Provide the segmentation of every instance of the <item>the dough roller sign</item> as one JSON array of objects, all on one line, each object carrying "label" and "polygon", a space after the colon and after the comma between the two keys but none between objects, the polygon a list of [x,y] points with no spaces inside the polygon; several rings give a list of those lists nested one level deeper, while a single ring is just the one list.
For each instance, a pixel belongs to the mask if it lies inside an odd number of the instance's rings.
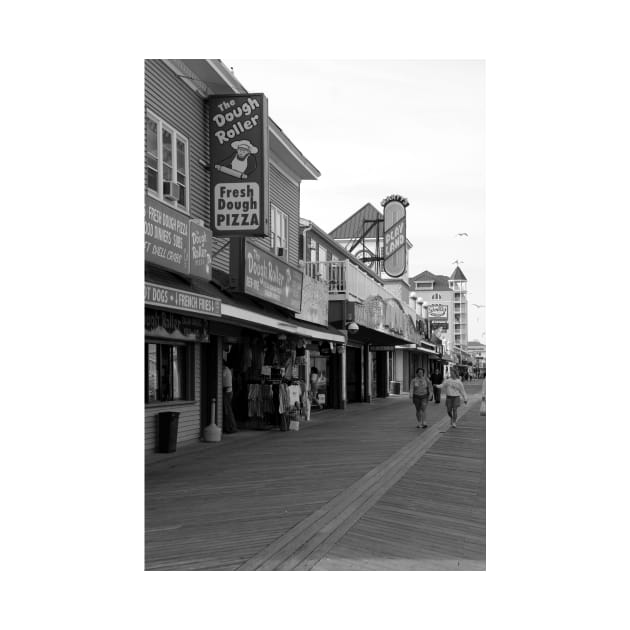
[{"label": "the dough roller sign", "polygon": [[409,202],[399,195],[391,195],[382,201],[384,220],[384,242],[383,265],[385,273],[392,277],[400,277],[405,273],[407,260],[406,237],[406,208]]},{"label": "the dough roller sign", "polygon": [[264,94],[231,95],[216,95],[209,97],[210,154],[211,158],[211,228],[215,236],[263,236],[268,234],[268,129],[267,100]]}]

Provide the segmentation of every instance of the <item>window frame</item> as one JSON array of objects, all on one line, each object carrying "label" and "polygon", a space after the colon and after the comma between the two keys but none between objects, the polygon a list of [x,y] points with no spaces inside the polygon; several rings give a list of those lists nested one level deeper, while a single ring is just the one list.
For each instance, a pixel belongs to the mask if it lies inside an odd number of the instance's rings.
[{"label": "window frame", "polygon": [[[161,338],[145,338],[145,355],[144,359],[145,381],[144,401],[146,406],[177,405],[194,403],[195,399],[194,384],[195,380],[194,367],[194,344],[183,342],[176,342]],[[174,347],[185,349],[185,355],[183,358],[183,373],[182,398],[165,398],[160,396],[160,390],[162,389],[161,376],[159,371],[163,358],[162,354],[165,348],[169,350]],[[158,397],[156,400],[149,400],[149,346],[154,344],[157,348],[156,355],[156,363],[158,367],[157,378],[158,382],[156,390]],[[172,390],[173,382],[169,382],[169,395]],[[173,368],[172,362],[170,362],[169,370]]]},{"label": "window frame", "polygon": [[[270,245],[269,243],[270,250],[274,255],[283,260],[288,261],[288,247],[289,243],[288,234],[289,229],[288,222],[288,214],[273,204],[270,204]],[[276,230],[276,224],[281,222],[284,229],[284,240],[280,237],[281,244],[276,244],[279,236]],[[282,247],[283,251],[283,255],[281,257],[278,253],[278,247]]]},{"label": "window frame", "polygon": [[[188,138],[171,125],[155,114],[148,108],[145,113],[145,188],[148,195],[184,214],[190,215],[190,147]],[[185,205],[180,204],[178,200],[172,200],[164,198],[163,189],[164,180],[163,173],[164,164],[163,155],[163,131],[170,133],[172,138],[171,157],[172,180],[180,186],[179,178],[181,165],[178,161],[178,140],[184,144],[184,173]],[[147,174],[148,164],[148,153],[146,145],[147,131],[147,123],[148,119],[157,124],[157,191],[149,187]]]}]

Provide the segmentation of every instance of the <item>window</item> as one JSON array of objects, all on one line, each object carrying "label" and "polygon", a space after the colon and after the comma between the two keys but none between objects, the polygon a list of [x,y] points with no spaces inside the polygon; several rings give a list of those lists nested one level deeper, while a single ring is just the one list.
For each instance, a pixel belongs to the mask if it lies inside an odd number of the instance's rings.
[{"label": "window", "polygon": [[431,298],[433,300],[442,300],[442,298],[441,294],[437,293],[434,293]]},{"label": "window", "polygon": [[272,204],[270,216],[270,245],[272,252],[284,259],[288,259],[288,216],[282,211]]},{"label": "window", "polygon": [[415,289],[418,290],[432,290],[433,288],[433,281],[426,282],[420,281],[416,281],[415,285]]},{"label": "window", "polygon": [[146,113],[146,184],[149,194],[182,211],[188,213],[188,141],[171,127],[151,113]]},{"label": "window", "polygon": [[171,344],[155,342],[147,342],[145,346],[145,403],[153,403],[169,401],[193,400],[192,383],[192,369],[190,361],[193,352],[185,344]]},{"label": "window", "polygon": [[323,263],[325,263],[327,259],[327,249],[321,245],[319,245],[318,250],[319,271],[318,272],[322,280],[327,280],[327,265]]}]

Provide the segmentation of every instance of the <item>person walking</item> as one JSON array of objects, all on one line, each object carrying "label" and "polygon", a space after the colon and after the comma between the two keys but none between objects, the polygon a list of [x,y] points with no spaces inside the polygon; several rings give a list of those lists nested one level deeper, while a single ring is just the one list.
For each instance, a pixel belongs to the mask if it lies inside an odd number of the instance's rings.
[{"label": "person walking", "polygon": [[415,378],[411,380],[409,391],[409,396],[413,403],[416,409],[417,427],[425,428],[428,426],[425,421],[426,417],[426,410],[429,399],[432,398],[432,386],[431,382],[425,375],[423,368],[417,368]]},{"label": "person walking", "polygon": [[232,383],[232,372],[225,362],[223,364],[222,376],[223,396],[223,425],[222,430],[224,434],[234,433],[238,431],[236,420],[232,408],[232,398],[233,394]]},{"label": "person walking", "polygon": [[457,424],[457,410],[461,403],[461,398],[463,398],[466,405],[468,401],[467,396],[463,384],[459,378],[457,370],[452,369],[451,372],[451,376],[448,378],[441,384],[435,386],[444,391],[446,395],[446,406],[448,414],[451,420],[451,427],[456,428]]},{"label": "person walking", "polygon": [[436,367],[433,374],[430,376],[433,387],[433,393],[435,401],[435,404],[439,404],[441,396],[441,389],[435,386],[443,383],[443,377],[441,369],[438,367]]}]

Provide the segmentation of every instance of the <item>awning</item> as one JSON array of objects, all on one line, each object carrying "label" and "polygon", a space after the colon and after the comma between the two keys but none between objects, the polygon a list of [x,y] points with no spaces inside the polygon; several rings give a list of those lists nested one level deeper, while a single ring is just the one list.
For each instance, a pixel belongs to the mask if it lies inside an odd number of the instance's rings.
[{"label": "awning", "polygon": [[230,294],[220,289],[210,282],[193,278],[188,281],[177,275],[164,270],[147,267],[145,271],[145,281],[188,292],[221,300],[221,314],[215,321],[227,324],[232,324],[262,332],[282,333],[345,344],[346,336],[338,330],[330,326],[320,326],[299,320],[289,315],[272,305],[241,294]]}]

